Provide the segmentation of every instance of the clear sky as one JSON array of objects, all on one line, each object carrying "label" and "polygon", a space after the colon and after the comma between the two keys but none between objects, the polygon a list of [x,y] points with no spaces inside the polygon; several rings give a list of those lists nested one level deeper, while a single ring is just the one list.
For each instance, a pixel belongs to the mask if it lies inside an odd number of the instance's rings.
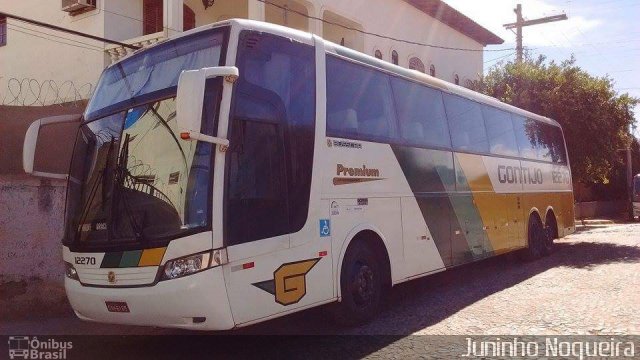
[{"label": "clear sky", "polygon": [[[503,24],[515,22],[516,18],[513,10],[518,2],[522,4],[524,19],[531,19],[564,13],[570,18],[564,21],[526,27],[523,31],[525,48],[529,48],[535,58],[541,53],[551,60],[562,61],[575,54],[578,65],[593,75],[600,76],[609,75],[615,82],[615,89],[622,93],[627,92],[636,97],[640,97],[640,0],[451,0],[444,1],[504,39],[505,43],[501,45],[488,46],[487,49],[498,48],[515,47],[515,34],[503,28]],[[507,61],[516,57],[509,53],[485,52],[485,71],[499,61],[501,56]],[[640,105],[634,108],[639,127],[635,132],[636,137],[640,137]]]}]

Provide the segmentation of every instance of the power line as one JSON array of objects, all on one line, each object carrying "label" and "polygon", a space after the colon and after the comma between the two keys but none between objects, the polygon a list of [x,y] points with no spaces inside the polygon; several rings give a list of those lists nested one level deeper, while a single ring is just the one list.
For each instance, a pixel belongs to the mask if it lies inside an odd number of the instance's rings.
[{"label": "power line", "polygon": [[91,48],[84,46],[73,44],[68,43],[61,41],[34,34],[19,30],[10,25],[9,24],[9,29],[16,32],[42,39],[55,42],[57,43],[75,47],[94,51],[102,52],[102,50]]},{"label": "power line", "polygon": [[310,19],[319,21],[328,24],[344,28],[345,29],[361,33],[367,35],[404,43],[439,49],[472,52],[495,52],[514,51],[514,48],[490,49],[475,49],[451,47],[436,45],[414,41],[403,39],[366,31],[348,26],[335,22],[309,15],[305,13],[277,4],[271,2],[267,0],[255,0],[265,4],[273,6],[283,10],[291,12]]},{"label": "power line", "polygon": [[[255,0],[265,4],[273,6],[283,10],[295,13],[306,18],[319,21],[328,24],[340,27],[348,30],[358,32],[367,35],[409,44],[445,50],[473,52],[496,52],[513,51],[513,48],[491,49],[474,49],[468,48],[450,47],[438,45],[403,39],[363,30],[355,28],[331,21],[306,14],[297,10],[288,8],[271,2],[267,0]],[[81,36],[108,43],[114,44],[132,49],[139,49],[139,47],[133,45],[91,35],[45,23],[13,15],[0,12],[0,16],[6,16],[6,17],[40,26]],[[142,22],[142,20],[126,15],[103,9],[99,9],[105,12],[131,19],[137,21]],[[179,31],[171,28],[164,27],[172,30]]]},{"label": "power line", "polygon": [[516,52],[512,52],[512,53],[505,55],[492,59],[485,61],[484,60],[484,64],[498,60],[508,57],[509,57],[513,55],[517,53]]},{"label": "power line", "polygon": [[[33,29],[21,26],[18,25],[14,23],[10,23],[11,27],[15,27],[37,33],[57,38],[76,43],[88,46],[89,47],[93,47],[102,51],[103,49],[98,46],[71,39],[65,37],[59,36],[52,34],[43,32]],[[17,32],[16,28],[11,30],[16,30]]]},{"label": "power line", "polygon": [[121,46],[135,50],[140,49],[140,47],[124,43],[117,41],[104,38],[81,32],[46,23],[22,17],[10,14],[4,12],[0,12],[0,16],[8,18],[39,26],[59,31],[68,33],[79,36],[84,37],[103,42],[117,45]]}]

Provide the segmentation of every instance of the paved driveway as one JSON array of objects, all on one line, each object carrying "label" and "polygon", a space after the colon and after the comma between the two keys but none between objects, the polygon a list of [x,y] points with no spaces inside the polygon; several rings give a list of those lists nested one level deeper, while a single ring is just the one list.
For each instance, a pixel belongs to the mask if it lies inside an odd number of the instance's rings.
[{"label": "paved driveway", "polygon": [[[586,229],[559,241],[556,252],[549,257],[530,263],[523,263],[508,255],[463,267],[398,286],[394,289],[389,308],[372,323],[354,329],[339,329],[328,323],[322,309],[315,309],[233,332],[233,334],[370,334],[406,336],[412,334],[507,335],[538,334],[640,334],[640,229],[640,224],[627,224]],[[0,333],[6,334],[188,334],[184,331],[87,323],[70,316],[62,318],[30,320],[0,323]]]}]

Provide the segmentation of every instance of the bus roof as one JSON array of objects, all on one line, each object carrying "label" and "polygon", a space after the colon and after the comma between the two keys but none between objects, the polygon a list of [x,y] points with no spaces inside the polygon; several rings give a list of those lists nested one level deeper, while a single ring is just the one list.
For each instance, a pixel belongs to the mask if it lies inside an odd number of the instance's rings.
[{"label": "bus roof", "polygon": [[[307,32],[275,24],[260,21],[244,19],[229,19],[200,27],[170,36],[168,40],[172,40],[210,29],[225,26],[240,27],[244,29],[262,31],[289,38],[304,43],[312,45],[315,39],[324,42],[327,51],[383,70],[401,76],[420,82],[432,87],[438,88],[445,92],[457,95],[513,113],[532,119],[551,124],[560,127],[559,123],[553,119],[536,114],[502,102],[497,99],[448,82],[417,71],[405,68],[376,58],[367,54],[339,45]],[[135,53],[144,50],[137,50]]]}]

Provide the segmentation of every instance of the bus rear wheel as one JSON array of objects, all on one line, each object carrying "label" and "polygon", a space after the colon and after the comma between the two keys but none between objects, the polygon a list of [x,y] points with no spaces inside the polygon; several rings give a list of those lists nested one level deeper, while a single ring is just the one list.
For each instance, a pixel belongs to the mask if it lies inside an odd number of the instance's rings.
[{"label": "bus rear wheel", "polygon": [[532,214],[529,220],[528,231],[528,246],[525,253],[525,259],[530,261],[538,259],[545,255],[545,245],[549,236],[542,223],[539,217],[535,214]]},{"label": "bus rear wheel", "polygon": [[341,302],[335,303],[332,311],[335,322],[344,326],[353,326],[366,323],[372,320],[380,310],[382,305],[384,286],[384,268],[380,260],[374,251],[362,241],[358,241],[349,247],[345,255],[340,278],[341,294]]},{"label": "bus rear wheel", "polygon": [[558,233],[557,224],[554,213],[549,213],[546,218],[545,225],[545,237],[542,248],[542,254],[545,256],[549,255],[553,252],[554,248],[554,240],[558,238]]}]

